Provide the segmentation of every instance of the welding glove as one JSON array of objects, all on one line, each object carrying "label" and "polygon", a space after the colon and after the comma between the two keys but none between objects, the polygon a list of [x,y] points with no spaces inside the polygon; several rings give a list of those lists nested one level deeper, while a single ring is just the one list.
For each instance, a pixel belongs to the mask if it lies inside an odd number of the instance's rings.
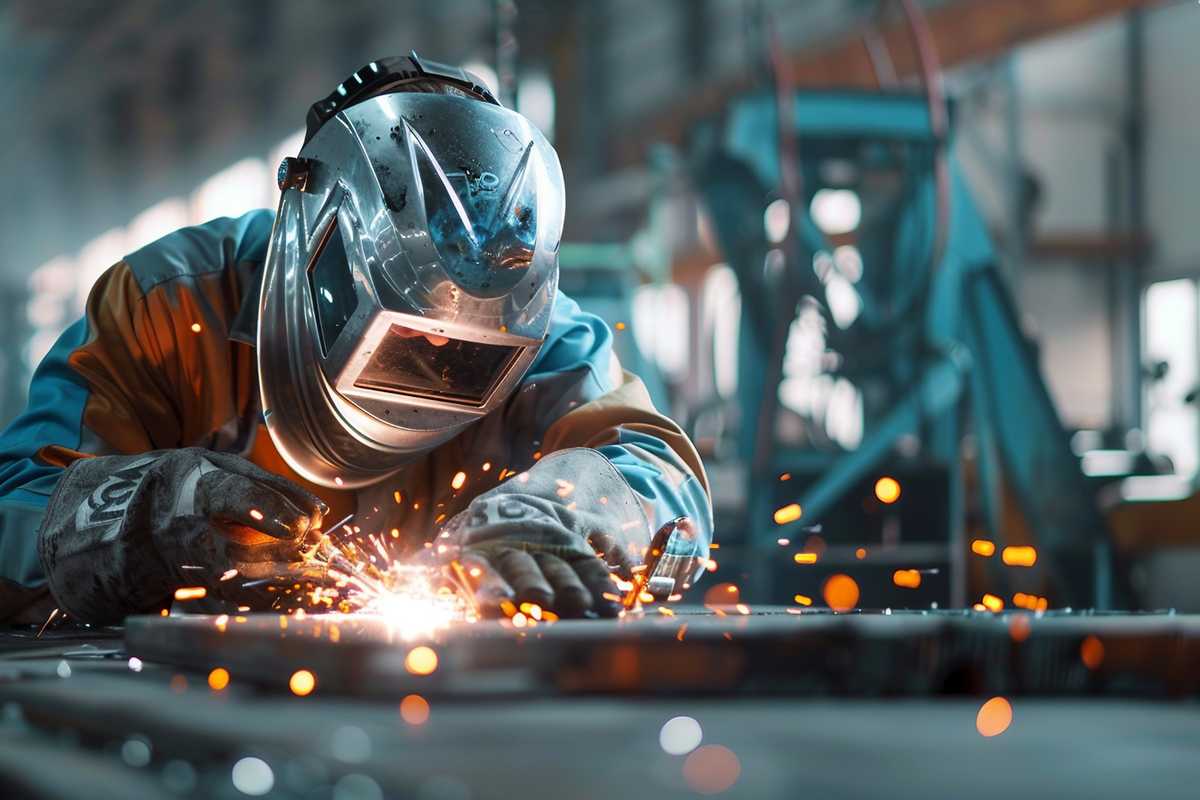
[{"label": "welding glove", "polygon": [[65,470],[55,489],[38,535],[39,554],[50,590],[62,610],[81,622],[117,623],[127,614],[162,608],[181,586],[205,586],[212,596],[245,598],[240,586],[249,579],[298,575],[304,540],[320,524],[327,507],[320,499],[285,479],[265,471],[238,456],[194,447],[128,456],[104,456],[77,460]]},{"label": "welding glove", "polygon": [[482,494],[446,524],[438,541],[452,545],[473,585],[482,610],[493,611],[502,601],[534,603],[565,616],[614,616],[620,611],[620,591],[611,575],[628,580],[643,558],[649,541],[650,525],[639,499],[613,464],[598,451],[586,447],[552,452],[526,471]]}]

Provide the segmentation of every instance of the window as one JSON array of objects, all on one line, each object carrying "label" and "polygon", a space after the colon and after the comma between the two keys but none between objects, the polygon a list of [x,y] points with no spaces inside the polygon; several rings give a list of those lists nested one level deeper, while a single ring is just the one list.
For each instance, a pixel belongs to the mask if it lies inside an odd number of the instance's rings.
[{"label": "window", "polygon": [[1143,305],[1143,340],[1142,364],[1149,370],[1144,382],[1144,419],[1147,447],[1151,452],[1170,456],[1178,474],[1190,476],[1196,472],[1200,457],[1200,433],[1196,402],[1188,402],[1188,396],[1197,389],[1198,345],[1198,292],[1196,282],[1188,279],[1155,282],[1146,289]]},{"label": "window", "polygon": [[685,290],[680,285],[668,284],[650,284],[639,287],[632,298],[633,332],[639,349],[644,356],[654,362],[672,381],[679,382],[686,377],[689,366],[690,327],[689,299]]},{"label": "window", "polygon": [[737,390],[738,380],[738,347],[740,326],[741,302],[736,276],[731,268],[724,264],[718,264],[710,270],[703,284],[701,298],[701,312],[704,318],[702,330],[705,336],[710,336],[713,379],[717,395],[725,398],[731,398]]}]

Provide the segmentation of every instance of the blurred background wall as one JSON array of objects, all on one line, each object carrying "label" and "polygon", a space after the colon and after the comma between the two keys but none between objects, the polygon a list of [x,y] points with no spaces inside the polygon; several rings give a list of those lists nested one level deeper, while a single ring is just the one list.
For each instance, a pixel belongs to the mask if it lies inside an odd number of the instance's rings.
[{"label": "blurred background wall", "polygon": [[[884,5],[870,0],[444,0],[438,2],[174,0],[11,0],[0,3],[0,169],[7,182],[0,207],[0,422],[20,411],[31,369],[80,310],[93,280],[121,256],[178,227],[275,203],[274,170],[281,157],[297,152],[306,107],[371,58],[417,50],[427,58],[466,64],[550,135],[561,155],[569,193],[563,285],[616,327],[622,358],[644,375],[658,403],[686,421],[713,397],[737,394],[738,287],[711,235],[684,168],[689,147],[736,94],[770,86],[770,48],[790,61],[800,86],[859,84],[868,29]],[[1116,448],[1165,459],[1166,469],[1190,478],[1200,463],[1200,427],[1193,395],[1200,371],[1200,226],[1195,221],[1200,113],[1192,82],[1200,70],[1200,9],[1191,2],[930,0],[923,2],[946,66],[944,83],[953,103],[955,150],[991,234],[1020,319],[1063,423],[1076,436],[1076,453]],[[789,364],[801,371],[779,387],[781,402],[800,408],[820,394],[836,444],[853,450],[862,436],[862,399],[853,388],[804,377],[804,330],[789,342]],[[723,475],[720,435],[709,441],[697,434],[717,476]],[[895,54],[904,86],[912,54]],[[738,494],[737,481],[716,480],[716,492]]]}]

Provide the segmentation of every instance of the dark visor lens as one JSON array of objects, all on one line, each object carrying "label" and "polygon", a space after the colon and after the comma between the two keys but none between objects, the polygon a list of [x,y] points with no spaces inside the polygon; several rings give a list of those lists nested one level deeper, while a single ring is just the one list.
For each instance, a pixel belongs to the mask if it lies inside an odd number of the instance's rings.
[{"label": "dark visor lens", "polygon": [[338,221],[334,219],[317,255],[308,270],[323,352],[327,354],[357,307],[358,301]]},{"label": "dark visor lens", "polygon": [[523,348],[493,345],[452,339],[436,345],[419,332],[393,324],[354,383],[358,387],[481,405],[491,391]]}]

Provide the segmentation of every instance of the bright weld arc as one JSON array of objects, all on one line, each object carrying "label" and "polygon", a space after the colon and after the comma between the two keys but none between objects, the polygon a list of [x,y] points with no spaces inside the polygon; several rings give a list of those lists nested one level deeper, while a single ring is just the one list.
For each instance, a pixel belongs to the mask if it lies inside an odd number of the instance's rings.
[{"label": "bright weld arc", "polygon": [[[359,526],[350,524],[351,515],[330,528],[333,533],[324,533],[308,555],[309,563],[322,567],[335,582],[336,588],[316,588],[307,593],[314,607],[323,605],[331,610],[381,618],[391,632],[406,640],[430,635],[457,622],[472,622],[480,616],[472,591],[458,561],[434,566],[402,563],[388,548],[390,541],[382,534],[363,535]],[[294,615],[299,619],[305,609],[299,608]]]}]

